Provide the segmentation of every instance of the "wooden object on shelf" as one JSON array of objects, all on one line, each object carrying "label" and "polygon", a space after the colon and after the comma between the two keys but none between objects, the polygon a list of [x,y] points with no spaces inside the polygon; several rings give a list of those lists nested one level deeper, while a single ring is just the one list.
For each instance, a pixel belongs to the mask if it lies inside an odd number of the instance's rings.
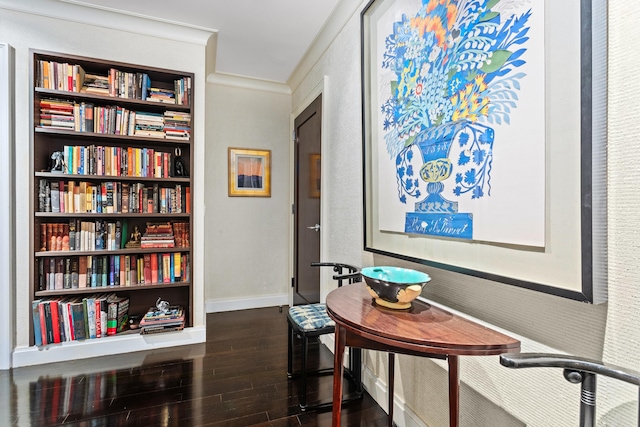
[{"label": "wooden object on shelf", "polygon": [[[74,333],[70,306],[77,310],[80,306],[100,323],[100,302],[113,295],[129,301],[129,316],[144,315],[157,298],[159,290],[171,302],[184,307],[184,327],[193,327],[193,253],[189,243],[193,231],[191,197],[192,178],[188,174],[193,164],[193,73],[185,72],[37,50],[30,50],[33,109],[31,131],[33,188],[31,207],[32,226],[29,236],[33,252],[30,268],[30,306],[33,314],[29,330],[31,345],[48,345],[47,328],[54,343],[73,340],[84,335]],[[141,248],[142,233],[148,223],[171,223],[175,234],[179,231],[179,245]],[[38,311],[43,302],[48,309],[46,317]],[[51,313],[51,307],[58,305],[58,313]]]}]

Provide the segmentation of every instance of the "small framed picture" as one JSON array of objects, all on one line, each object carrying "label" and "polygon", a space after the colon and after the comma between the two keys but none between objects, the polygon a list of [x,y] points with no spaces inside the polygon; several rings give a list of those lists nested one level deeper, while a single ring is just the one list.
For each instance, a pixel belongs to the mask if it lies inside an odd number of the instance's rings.
[{"label": "small framed picture", "polygon": [[271,150],[267,150],[236,148],[229,147],[228,152],[229,196],[264,197],[271,197],[271,191],[270,180],[271,176],[271,166],[270,162]]}]

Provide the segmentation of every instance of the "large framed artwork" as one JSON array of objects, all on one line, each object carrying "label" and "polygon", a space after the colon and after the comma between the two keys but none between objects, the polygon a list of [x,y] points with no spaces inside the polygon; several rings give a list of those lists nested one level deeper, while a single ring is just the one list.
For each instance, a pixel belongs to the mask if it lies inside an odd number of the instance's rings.
[{"label": "large framed artwork", "polygon": [[544,2],[530,0],[372,0],[361,13],[365,222],[365,250],[393,256],[583,301],[596,302],[605,301],[606,252],[602,246],[606,211],[605,183],[599,172],[605,171],[604,126],[606,115],[604,76],[606,61],[603,45],[606,25],[603,0]]}]

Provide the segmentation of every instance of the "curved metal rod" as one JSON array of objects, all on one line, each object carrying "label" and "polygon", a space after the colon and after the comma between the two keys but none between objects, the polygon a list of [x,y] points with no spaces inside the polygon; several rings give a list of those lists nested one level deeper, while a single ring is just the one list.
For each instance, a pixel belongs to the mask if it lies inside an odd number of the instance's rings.
[{"label": "curved metal rod", "polygon": [[[324,262],[312,262],[311,265],[313,267],[333,267],[334,272],[339,273],[331,277],[335,280],[339,280],[339,288],[342,284],[342,280],[349,279],[349,283],[353,283],[360,280],[361,276],[360,269],[357,267],[347,264],[342,263]],[[342,274],[343,269],[347,269],[349,273]]]},{"label": "curved metal rod", "polygon": [[540,353],[508,353],[500,356],[500,363],[504,366],[511,368],[548,367],[553,367],[586,372],[609,377],[635,385],[640,387],[640,372],[633,370],[582,357],[558,354]]}]

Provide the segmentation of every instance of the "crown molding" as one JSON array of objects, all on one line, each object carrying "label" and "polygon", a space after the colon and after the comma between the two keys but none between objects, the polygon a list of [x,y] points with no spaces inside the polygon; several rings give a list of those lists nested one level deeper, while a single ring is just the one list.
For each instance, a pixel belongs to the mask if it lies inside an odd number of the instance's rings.
[{"label": "crown molding", "polygon": [[95,26],[171,40],[205,46],[210,36],[218,30],[211,29],[134,14],[109,8],[84,4],[77,0],[0,0],[0,8],[29,14]]},{"label": "crown molding", "polygon": [[291,90],[287,84],[277,82],[246,77],[231,74],[215,72],[217,73],[212,73],[207,76],[207,83],[215,84],[225,86],[270,92],[275,93],[289,95],[291,94]]}]

